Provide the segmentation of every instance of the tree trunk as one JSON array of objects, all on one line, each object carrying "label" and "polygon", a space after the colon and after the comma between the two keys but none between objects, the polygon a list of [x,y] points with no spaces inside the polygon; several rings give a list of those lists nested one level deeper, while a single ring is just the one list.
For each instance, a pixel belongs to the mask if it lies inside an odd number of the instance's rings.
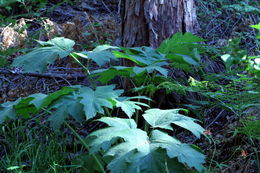
[{"label": "tree trunk", "polygon": [[124,7],[125,11],[123,15],[123,23],[122,27],[123,37],[122,42],[123,46],[127,47],[144,46],[144,45],[153,47],[155,48],[159,46],[161,42],[177,32],[188,32],[197,33],[199,29],[198,21],[197,21],[195,5],[193,0],[124,0]]},{"label": "tree trunk", "polygon": [[[122,46],[129,47],[150,46],[154,48],[158,47],[162,41],[170,37],[177,32],[190,32],[197,35],[200,29],[197,19],[195,4],[194,0],[124,0],[124,10],[122,18]],[[210,64],[206,67],[204,67],[205,72],[219,72],[224,67],[218,62],[212,61],[206,58],[201,58],[205,64]],[[188,76],[192,76],[196,79],[200,79],[200,75],[196,74],[187,74],[183,71],[176,69],[171,69],[173,74],[175,74],[170,77],[183,78],[188,78]],[[173,93],[173,95],[169,102],[164,99],[165,102],[168,106],[171,101],[175,100],[174,103],[179,103],[181,99],[181,96]],[[125,79],[123,85],[124,89],[128,89],[132,87],[128,79]],[[124,60],[122,65],[129,66],[134,65],[131,61]],[[197,98],[196,94],[189,93],[189,98]],[[159,94],[159,98],[161,98],[163,94]]]}]

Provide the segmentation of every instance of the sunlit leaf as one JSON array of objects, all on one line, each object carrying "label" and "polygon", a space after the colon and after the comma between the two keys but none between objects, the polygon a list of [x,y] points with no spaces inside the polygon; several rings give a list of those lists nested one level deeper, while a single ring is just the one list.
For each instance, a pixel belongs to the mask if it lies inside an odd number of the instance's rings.
[{"label": "sunlit leaf", "polygon": [[23,67],[24,71],[29,72],[38,72],[42,73],[46,71],[47,69],[47,65],[51,64],[58,58],[64,58],[69,55],[72,50],[75,43],[74,41],[61,37],[57,37],[47,42],[37,41],[42,44],[41,45],[46,47],[44,47],[36,48],[32,51],[24,55],[20,56],[16,58],[15,59],[12,65],[13,66],[19,66]]},{"label": "sunlit leaf", "polygon": [[[118,173],[122,172],[131,173],[133,172],[138,173],[164,173],[166,169],[172,172],[186,172],[184,164],[188,165],[189,167],[193,167],[200,171],[204,168],[202,165],[204,162],[205,156],[191,146],[186,144],[182,144],[181,142],[165,133],[158,130],[152,131],[150,138],[146,132],[138,129],[133,119],[110,118],[105,117],[98,120],[106,124],[110,127],[98,130],[89,135],[89,145],[91,149],[91,152],[96,152],[102,150],[106,150],[105,157],[112,157],[112,158],[107,167],[113,173]],[[115,143],[117,139],[122,139],[119,143]],[[171,163],[174,165],[167,166]],[[112,148],[112,144],[114,144]]]},{"label": "sunlit leaf", "polygon": [[167,110],[155,109],[150,109],[144,112],[146,113],[142,115],[148,123],[154,128],[160,128],[164,129],[173,130],[173,128],[170,124],[174,124],[192,132],[195,136],[199,138],[202,133],[203,135],[205,130],[199,125],[200,124],[195,123],[196,119],[191,118],[183,115],[179,113],[180,110],[184,110],[182,109],[171,109]]}]

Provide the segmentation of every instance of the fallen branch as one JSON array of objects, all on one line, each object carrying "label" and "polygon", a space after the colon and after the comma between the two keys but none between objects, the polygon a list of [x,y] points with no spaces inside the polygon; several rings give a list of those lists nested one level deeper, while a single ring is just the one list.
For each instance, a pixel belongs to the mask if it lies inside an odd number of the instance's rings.
[{"label": "fallen branch", "polygon": [[0,74],[7,75],[19,75],[35,77],[46,78],[53,78],[70,79],[83,79],[87,77],[87,75],[85,74],[61,74],[45,73],[41,73],[25,72],[17,72],[9,70],[4,69],[0,69]]}]

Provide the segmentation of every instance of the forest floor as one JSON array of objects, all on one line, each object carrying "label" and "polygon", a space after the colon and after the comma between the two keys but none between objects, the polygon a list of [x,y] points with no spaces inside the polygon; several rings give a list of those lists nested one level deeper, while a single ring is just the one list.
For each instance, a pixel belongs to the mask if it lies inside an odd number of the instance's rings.
[{"label": "forest floor", "polygon": [[[2,44],[8,48],[8,51],[2,52],[1,57],[6,56],[8,58],[6,62],[0,65],[0,103],[11,101],[36,93],[48,93],[56,91],[64,86],[73,85],[90,85],[89,79],[85,77],[84,72],[79,65],[74,63],[68,59],[59,60],[53,65],[49,65],[47,75],[40,75],[36,73],[24,73],[18,68],[12,68],[8,66],[16,57],[22,54],[30,48],[35,46],[34,40],[39,40],[46,41],[56,36],[60,36],[74,40],[76,43],[75,50],[91,50],[98,45],[107,44],[120,46],[121,26],[120,12],[122,7],[117,0],[102,1],[102,0],[95,1],[80,1],[73,4],[66,3],[59,5],[55,8],[51,9],[58,2],[54,1],[49,3],[43,8],[39,9],[40,17],[35,17],[21,18],[17,17],[15,20],[16,25],[8,29],[15,34],[8,36],[8,32],[4,33],[5,29],[4,25],[7,20],[0,26],[0,31],[2,38]],[[184,132],[180,132],[178,136],[182,141],[198,145],[207,156],[208,160],[205,166],[209,168],[210,172],[237,173],[255,173],[259,172],[259,160],[260,156],[259,135],[259,126],[256,139],[244,133],[239,133],[239,129],[248,121],[244,121],[245,117],[254,116],[259,123],[260,116],[259,112],[259,98],[254,98],[258,104],[243,111],[243,118],[238,114],[231,111],[226,108],[214,106],[215,102],[210,106],[205,105],[200,118],[203,118],[203,127],[207,130],[206,133],[215,141],[211,144],[209,140],[201,139],[198,140]],[[242,38],[239,46],[243,49],[247,50],[248,54],[253,55],[259,53],[260,42],[254,38],[257,32],[247,27],[260,21],[259,14],[250,13],[239,16],[231,15],[225,16],[230,13],[224,7],[219,14],[214,14],[214,4],[210,4],[205,1],[198,1],[198,19],[201,25],[201,31],[200,36],[208,40],[206,43],[210,46],[220,49],[228,45],[228,40],[237,37]],[[60,156],[55,155],[56,159],[60,159],[62,163],[74,162],[73,164],[82,164],[81,158],[74,159],[79,155],[85,152],[67,128],[63,128],[64,134],[60,136],[48,128],[43,119],[39,128],[37,121],[33,119],[29,121],[14,122],[9,126],[8,137],[0,133],[0,160],[5,159],[6,162],[0,161],[0,170],[18,163],[6,160],[13,158],[12,154],[6,157],[6,153],[20,152],[24,149],[22,146],[11,148],[18,143],[30,146],[25,140],[24,131],[32,136],[38,136],[38,141],[34,142],[40,145],[48,133],[54,133],[55,140],[62,140],[58,147],[53,144],[48,144],[54,146],[54,150],[61,150],[65,152],[59,154],[66,158],[63,161]],[[75,124],[75,129],[83,137],[102,126],[98,123]],[[178,94],[172,93],[164,98],[163,107],[168,108],[174,105]],[[62,170],[60,163],[55,164],[55,159],[48,162],[53,162],[49,172],[52,172],[54,166]],[[180,96],[179,101],[188,104],[186,96]],[[220,62],[218,71],[225,70],[224,64]],[[32,164],[30,160],[23,160],[25,167]],[[14,28],[18,26],[26,29],[19,32]],[[240,91],[234,91],[235,96],[241,96]],[[160,93],[152,99],[160,99]],[[3,41],[4,34],[7,34],[6,42]],[[48,166],[43,163],[41,170]],[[94,65],[91,70],[99,68]],[[15,128],[19,129],[16,131],[9,130]],[[46,157],[51,157],[51,151]],[[22,124],[23,128],[17,128]],[[119,87],[123,84],[118,82]],[[18,15],[17,10],[14,14]],[[226,101],[233,98],[229,97]],[[9,18],[10,22],[14,22]]]}]

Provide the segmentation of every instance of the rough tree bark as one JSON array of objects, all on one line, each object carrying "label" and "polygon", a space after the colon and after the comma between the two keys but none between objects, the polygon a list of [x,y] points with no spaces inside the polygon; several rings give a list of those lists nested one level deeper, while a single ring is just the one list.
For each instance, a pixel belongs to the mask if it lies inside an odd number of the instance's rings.
[{"label": "rough tree bark", "polygon": [[140,46],[145,46],[158,47],[161,42],[172,35],[177,32],[191,32],[195,34],[199,31],[199,25],[197,20],[194,0],[124,0],[124,7],[122,31],[122,42],[123,46],[129,47]]},{"label": "rough tree bark", "polygon": [[[198,34],[200,30],[199,24],[197,20],[196,9],[194,0],[123,0],[124,4],[124,10],[122,18],[122,46],[129,47],[150,46],[154,48],[158,47],[162,41],[170,37],[177,32],[190,32],[194,34]],[[203,57],[201,61],[208,65],[204,68],[205,72],[218,72],[223,71],[223,65],[216,61],[210,61],[207,57]],[[177,69],[171,68],[171,77],[176,78],[187,78],[192,75],[195,79],[200,79],[200,76],[197,74],[190,74],[183,71]],[[175,94],[171,100],[175,100],[174,103],[179,103],[181,99],[181,95]],[[127,78],[122,85],[126,89],[130,88],[131,86]],[[122,62],[126,66],[131,66],[134,64],[126,60]],[[186,98],[194,98],[198,97],[194,94],[190,93]],[[159,95],[162,97],[163,93]],[[160,100],[164,100],[166,102],[164,98]]]}]

